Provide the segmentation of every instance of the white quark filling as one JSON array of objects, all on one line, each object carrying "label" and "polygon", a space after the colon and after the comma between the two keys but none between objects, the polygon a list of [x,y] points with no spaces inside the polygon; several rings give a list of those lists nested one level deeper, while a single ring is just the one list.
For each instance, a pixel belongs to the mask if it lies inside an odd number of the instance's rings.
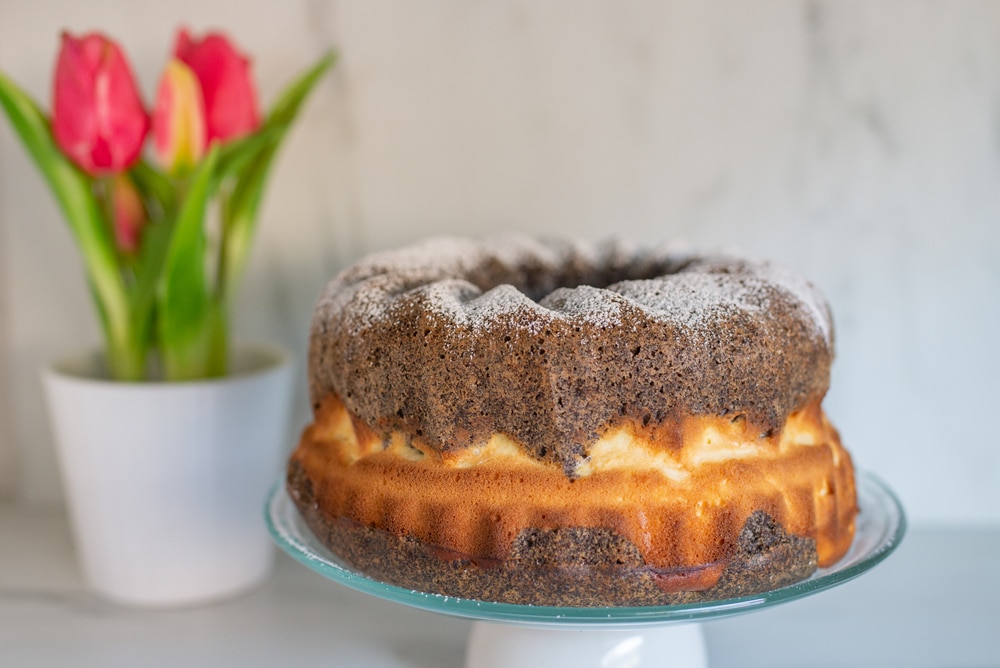
[{"label": "white quark filling", "polygon": [[[578,465],[574,472],[580,478],[611,472],[656,472],[674,483],[682,483],[701,466],[740,460],[779,457],[795,449],[814,446],[824,443],[823,425],[810,421],[800,414],[792,414],[778,440],[748,438],[744,430],[727,421],[716,425],[709,424],[685,430],[683,447],[670,449],[655,445],[629,428],[618,428],[610,430],[588,448],[588,457]],[[383,453],[415,463],[422,463],[430,454],[446,468],[467,469],[492,464],[516,468],[535,468],[548,466],[529,455],[519,443],[504,434],[495,434],[484,444],[445,453],[432,453],[421,448],[402,432],[393,432],[388,441],[363,444],[357,438],[345,411],[329,427],[326,436],[338,442],[347,464],[354,463],[366,457]]]}]

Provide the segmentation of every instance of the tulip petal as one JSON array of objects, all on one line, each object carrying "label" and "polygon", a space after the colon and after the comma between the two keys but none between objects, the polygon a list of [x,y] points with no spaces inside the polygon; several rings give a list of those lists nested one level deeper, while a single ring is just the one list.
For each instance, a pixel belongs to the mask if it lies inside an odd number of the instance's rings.
[{"label": "tulip petal", "polygon": [[206,127],[204,103],[200,84],[191,69],[175,57],[168,63],[159,85],[153,121],[154,147],[159,163],[174,175],[190,171],[203,155],[206,147]]},{"label": "tulip petal", "polygon": [[100,33],[92,33],[79,38],[64,32],[54,78],[52,129],[58,145],[75,163],[90,174],[117,173],[127,168],[137,159],[149,128],[149,120],[140,98],[130,66],[118,45]]},{"label": "tulip petal", "polygon": [[260,127],[260,118],[256,90],[250,71],[250,61],[240,53],[228,38],[220,33],[210,33],[200,40],[192,38],[186,29],[181,29],[178,33],[175,48],[175,57],[189,66],[200,82],[204,98],[206,117],[205,145],[217,139],[223,142],[245,136]]},{"label": "tulip petal", "polygon": [[[96,79],[95,96],[98,130],[101,136],[115,138],[145,137],[149,127],[149,119],[145,112],[124,114],[119,112],[138,102],[128,65],[119,49],[105,46],[99,74]],[[116,165],[131,165],[138,156],[143,142],[109,141],[108,145],[112,155],[109,168],[114,169]]]},{"label": "tulip petal", "polygon": [[63,32],[62,45],[57,61],[54,84],[55,90],[53,109],[53,131],[59,145],[68,156],[82,167],[87,161],[92,138],[96,135],[96,123],[90,102],[93,97],[93,68],[88,65],[82,42]]}]

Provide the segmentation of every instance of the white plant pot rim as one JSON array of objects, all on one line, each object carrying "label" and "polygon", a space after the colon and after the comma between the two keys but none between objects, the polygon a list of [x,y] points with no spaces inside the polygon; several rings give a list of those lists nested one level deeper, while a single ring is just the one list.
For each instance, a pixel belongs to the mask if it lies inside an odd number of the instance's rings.
[{"label": "white plant pot rim", "polygon": [[[286,347],[275,343],[250,341],[239,342],[232,346],[232,370],[222,376],[199,379],[174,381],[158,379],[131,381],[118,380],[108,377],[96,370],[103,367],[104,352],[92,346],[81,352],[67,353],[54,359],[44,371],[45,375],[57,376],[64,381],[99,386],[103,385],[116,388],[129,387],[137,391],[161,392],[173,388],[180,390],[200,385],[218,385],[250,380],[265,374],[272,373],[275,369],[292,363],[292,355]],[[252,355],[254,359],[248,359],[247,355]]]}]

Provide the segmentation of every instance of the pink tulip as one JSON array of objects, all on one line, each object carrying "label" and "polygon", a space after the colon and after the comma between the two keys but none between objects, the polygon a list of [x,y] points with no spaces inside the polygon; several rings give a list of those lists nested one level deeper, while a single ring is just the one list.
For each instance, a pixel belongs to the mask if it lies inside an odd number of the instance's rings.
[{"label": "pink tulip", "polygon": [[185,28],[178,32],[174,56],[191,68],[201,85],[206,115],[206,146],[213,140],[225,141],[242,137],[256,130],[260,123],[255,87],[251,77],[249,60],[237,51],[233,44],[221,33],[210,33],[200,40],[193,39]]},{"label": "pink tulip", "polygon": [[93,33],[77,38],[64,32],[55,71],[52,128],[57,144],[72,161],[91,175],[117,173],[129,167],[139,156],[149,125],[149,120],[142,103],[129,63],[118,45],[100,33]]},{"label": "pink tulip", "polygon": [[181,174],[190,170],[201,159],[207,145],[205,108],[200,84],[191,69],[175,57],[169,62],[160,81],[153,118],[154,149],[160,164],[173,174]]},{"label": "pink tulip", "polygon": [[147,214],[141,198],[135,186],[126,174],[115,175],[111,188],[112,207],[114,218],[114,230],[117,247],[127,253],[135,253],[138,249],[142,231],[147,221]]}]

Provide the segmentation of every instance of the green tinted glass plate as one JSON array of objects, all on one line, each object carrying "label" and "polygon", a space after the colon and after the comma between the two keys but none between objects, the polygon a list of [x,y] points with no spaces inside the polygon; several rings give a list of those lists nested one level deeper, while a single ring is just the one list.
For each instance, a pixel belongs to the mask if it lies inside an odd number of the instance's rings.
[{"label": "green tinted glass plate", "polygon": [[537,626],[635,626],[704,620],[748,612],[790,601],[845,583],[871,569],[894,551],[903,537],[906,525],[905,514],[897,497],[881,480],[870,474],[859,473],[857,480],[858,499],[860,508],[855,539],[848,553],[832,567],[818,569],[810,578],[795,584],[752,596],[681,605],[663,606],[599,608],[569,608],[519,605],[462,599],[406,589],[372,579],[347,568],[316,539],[306,526],[280,481],[274,486],[266,502],[265,515],[269,530],[280,547],[294,558],[325,577],[357,590],[388,600],[433,612],[473,619]]}]

